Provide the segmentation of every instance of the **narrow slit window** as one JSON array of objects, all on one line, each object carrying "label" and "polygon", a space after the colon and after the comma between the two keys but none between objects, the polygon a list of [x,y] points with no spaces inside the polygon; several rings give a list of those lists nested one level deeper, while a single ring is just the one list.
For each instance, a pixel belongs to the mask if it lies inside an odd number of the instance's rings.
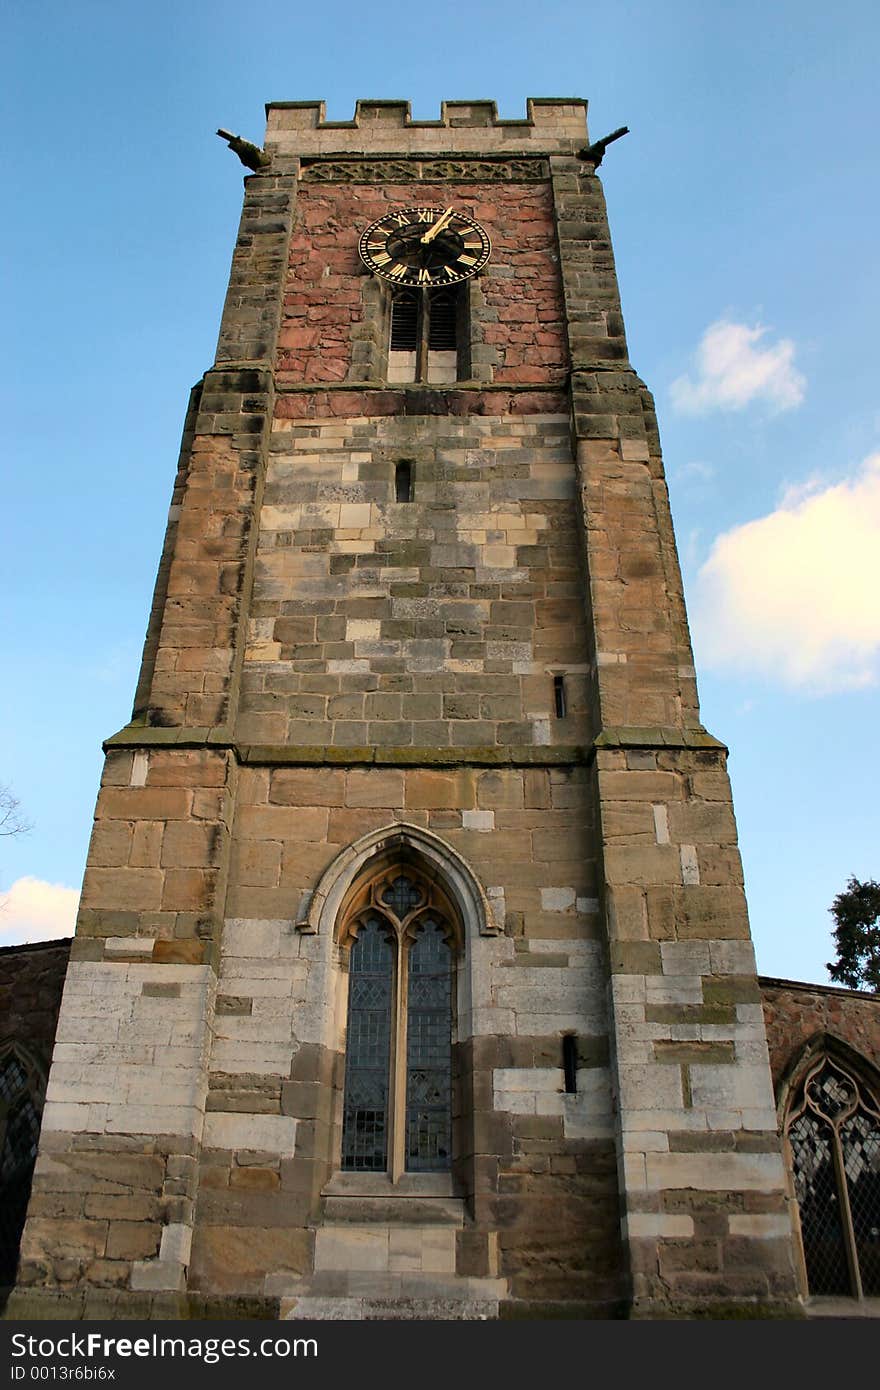
[{"label": "narrow slit window", "polygon": [[565,679],[563,675],[555,675],[553,679],[554,705],[555,717],[562,718],[566,717],[567,709],[565,683]]},{"label": "narrow slit window", "polygon": [[412,480],[413,476],[412,463],[408,460],[400,460],[395,467],[395,501],[399,503],[407,503],[412,501]]},{"label": "narrow slit window", "polygon": [[574,1094],[577,1090],[577,1040],[574,1034],[565,1034],[562,1038],[562,1052],[564,1083],[564,1089],[567,1094]]}]

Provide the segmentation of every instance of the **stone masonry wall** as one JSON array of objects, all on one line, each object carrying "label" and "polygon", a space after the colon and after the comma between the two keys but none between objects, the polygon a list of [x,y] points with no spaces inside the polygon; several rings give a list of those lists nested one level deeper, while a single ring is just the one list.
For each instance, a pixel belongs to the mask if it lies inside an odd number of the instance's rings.
[{"label": "stone masonry wall", "polygon": [[822,1035],[843,1042],[880,1071],[880,995],[848,990],[832,986],[820,986],[761,977],[759,981],[762,1005],[765,1019],[773,1080],[778,1092],[808,1042]]},{"label": "stone masonry wall", "polygon": [[7,1293],[14,1281],[31,1180],[29,1133],[13,1118],[29,1105],[39,1128],[59,1009],[71,944],[67,939],[0,947],[0,1050],[6,1082],[0,1113],[0,1138],[3,1148],[2,1176],[0,1180],[0,1201],[3,1210],[0,1225],[0,1310],[5,1305]]},{"label": "stone masonry wall", "polygon": [[47,1068],[50,1059],[71,943],[66,939],[0,948],[0,1045],[7,1042],[21,1042],[39,1063]]},{"label": "stone masonry wall", "polygon": [[394,208],[450,205],[484,224],[494,251],[485,274],[464,287],[469,294],[472,377],[485,382],[557,384],[564,380],[568,367],[568,346],[559,287],[557,247],[549,185],[545,182],[483,186],[458,182],[452,187],[428,183],[408,184],[391,183],[378,186],[356,183],[302,185],[298,195],[297,222],[292,236],[276,377],[279,387],[327,382],[361,381],[381,373],[383,352],[370,349],[377,319],[384,325],[386,312],[375,294],[375,281],[365,274],[357,249],[362,229]]},{"label": "stone masonry wall", "polygon": [[[386,417],[296,424],[282,419],[276,425],[262,511],[241,709],[235,732],[242,742],[264,744],[449,748],[580,743],[590,735],[586,694],[588,661],[574,505],[574,475],[565,417],[536,415],[514,420],[451,420]],[[394,467],[402,457],[413,465],[413,502],[394,503]],[[566,677],[567,716],[554,716],[553,673]]]},{"label": "stone masonry wall", "polygon": [[[236,1288],[253,1296],[290,1297],[306,1289],[340,1297],[352,1288],[343,1271],[369,1268],[398,1283],[406,1269],[467,1279],[492,1275],[503,1282],[508,1299],[609,1311],[622,1296],[605,991],[606,965],[592,864],[592,792],[586,768],[313,768],[265,766],[245,769],[240,782],[230,914],[225,927],[191,1278],[196,1289]],[[459,973],[457,1024],[457,1180],[471,1214],[457,1241],[402,1265],[382,1262],[380,1226],[325,1230],[322,1193],[338,1164],[344,1021],[344,971],[331,936],[297,930],[315,887],[333,860],[368,832],[394,826],[423,826],[467,861],[493,903],[503,934],[487,937],[469,930]],[[577,1037],[577,1093],[564,1092],[561,1049],[564,1031]]]}]

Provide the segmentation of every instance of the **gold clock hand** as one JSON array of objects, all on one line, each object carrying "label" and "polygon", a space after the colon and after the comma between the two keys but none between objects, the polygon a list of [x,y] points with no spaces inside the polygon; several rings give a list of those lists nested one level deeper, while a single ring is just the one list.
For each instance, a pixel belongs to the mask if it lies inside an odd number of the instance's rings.
[{"label": "gold clock hand", "polygon": [[449,206],[435,224],[421,237],[421,244],[427,244],[434,239],[447,223],[453,214],[453,208]]}]

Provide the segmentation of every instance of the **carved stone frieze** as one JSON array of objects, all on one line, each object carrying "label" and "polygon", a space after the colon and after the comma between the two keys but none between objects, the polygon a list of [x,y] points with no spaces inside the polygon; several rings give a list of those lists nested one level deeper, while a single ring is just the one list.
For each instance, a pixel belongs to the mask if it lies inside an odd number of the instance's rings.
[{"label": "carved stone frieze", "polygon": [[304,181],[323,182],[383,183],[421,181],[483,182],[490,181],[530,182],[547,180],[550,176],[547,160],[528,157],[508,160],[452,159],[357,159],[345,160],[325,159],[303,162],[301,176]]}]

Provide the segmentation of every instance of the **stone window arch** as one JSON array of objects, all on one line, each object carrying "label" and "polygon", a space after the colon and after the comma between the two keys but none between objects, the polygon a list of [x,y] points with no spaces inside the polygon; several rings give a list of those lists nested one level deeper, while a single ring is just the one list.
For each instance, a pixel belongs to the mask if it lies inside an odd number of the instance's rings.
[{"label": "stone window arch", "polygon": [[377,856],[349,888],[341,905],[337,925],[337,942],[348,985],[344,1053],[343,1109],[339,1168],[343,1172],[382,1173],[396,1182],[406,1173],[451,1173],[453,1157],[454,1075],[453,1061],[456,1014],[456,974],[464,946],[464,929],[453,901],[440,880],[410,854],[402,857],[397,846]]},{"label": "stone window arch", "polygon": [[880,1107],[876,1085],[869,1083],[854,1054],[829,1040],[821,1045],[810,1045],[788,1088],[784,1132],[795,1197],[807,1292],[812,1296],[864,1298],[880,1296]]},{"label": "stone window arch", "polygon": [[43,1068],[20,1042],[8,1040],[0,1044],[0,1287],[7,1287],[14,1283],[21,1237],[37,1153],[46,1080]]}]

